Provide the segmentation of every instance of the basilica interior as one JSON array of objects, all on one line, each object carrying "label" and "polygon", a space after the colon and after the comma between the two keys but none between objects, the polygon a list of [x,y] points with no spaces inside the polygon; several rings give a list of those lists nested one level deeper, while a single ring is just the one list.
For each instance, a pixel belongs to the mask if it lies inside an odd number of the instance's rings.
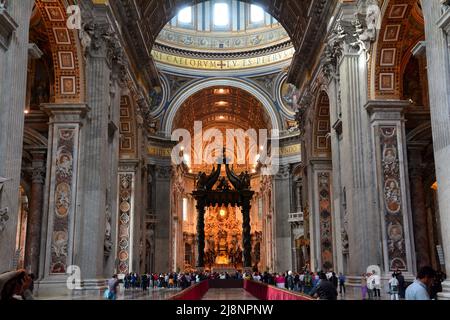
[{"label": "basilica interior", "polygon": [[[198,1],[150,0],[0,0],[0,251],[0,272],[23,268],[35,274],[38,289],[43,292],[64,292],[68,274],[78,267],[84,290],[95,289],[113,273],[174,272],[201,270],[245,270],[279,272],[309,270],[333,270],[348,275],[349,284],[359,285],[361,274],[376,265],[386,281],[394,270],[401,270],[408,279],[414,279],[419,268],[427,265],[450,275],[450,18],[450,1],[426,0],[214,0]],[[450,283],[444,281],[442,297],[450,298]],[[276,170],[267,171],[267,156],[276,164]],[[227,135],[232,130],[245,139]]]}]

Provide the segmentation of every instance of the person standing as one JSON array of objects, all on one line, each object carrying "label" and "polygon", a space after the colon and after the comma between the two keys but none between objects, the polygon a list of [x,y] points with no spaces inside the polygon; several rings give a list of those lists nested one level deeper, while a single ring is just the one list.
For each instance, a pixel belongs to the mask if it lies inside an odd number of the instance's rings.
[{"label": "person standing", "polygon": [[293,291],[294,289],[294,279],[293,272],[291,271],[288,272],[287,281],[287,289]]},{"label": "person standing", "polygon": [[[368,289],[371,290],[372,290],[373,296],[375,298],[380,298],[381,296],[381,279],[379,275],[377,274],[375,270],[373,270],[371,275],[368,280]],[[369,290],[369,297],[371,295]]]},{"label": "person standing", "polygon": [[312,272],[310,273],[307,271],[306,270],[304,277],[304,288],[303,293],[308,294],[308,296],[313,286],[313,278],[314,274]]},{"label": "person standing", "polygon": [[339,273],[339,292],[342,296],[343,293],[345,296],[346,290],[345,286],[346,278],[342,273]]},{"label": "person standing", "polygon": [[396,273],[396,277],[399,283],[398,285],[399,291],[399,299],[405,299],[405,291],[406,289],[404,275],[403,277],[402,272],[397,270]]},{"label": "person standing", "polygon": [[305,293],[305,277],[307,273],[308,272],[302,272],[299,276],[298,283],[299,281],[299,291],[303,293],[304,291]]},{"label": "person standing", "polygon": [[278,288],[283,289],[285,288],[285,277],[280,274],[278,274],[275,279],[276,285]]},{"label": "person standing", "polygon": [[314,297],[318,298],[320,300],[337,300],[337,296],[338,296],[337,290],[334,286],[331,281],[328,281],[325,273],[321,272],[319,276],[319,281],[318,285],[314,288],[312,290],[310,293],[311,296]]},{"label": "person standing", "polygon": [[436,275],[430,289],[430,299],[433,300],[438,300],[438,293],[440,293],[443,291],[442,282],[446,280],[445,279],[442,272],[441,271],[437,271],[439,272],[436,272]]},{"label": "person standing", "polygon": [[428,291],[432,284],[435,278],[436,274],[434,270],[431,267],[428,266],[421,268],[418,274],[416,279],[406,290],[406,294],[405,296],[406,300],[430,300],[430,296]]},{"label": "person standing", "polygon": [[361,278],[361,288],[362,300],[366,300],[367,292],[368,292],[367,279],[367,275],[364,273]]},{"label": "person standing", "polygon": [[332,272],[332,275],[329,280],[333,285],[336,289],[337,291],[338,285],[338,279],[335,272]]},{"label": "person standing", "polygon": [[368,299],[371,300],[374,298],[375,290],[375,282],[374,275],[370,273],[367,274],[367,279],[366,281],[367,285]]},{"label": "person standing", "polygon": [[389,291],[391,296],[391,300],[399,300],[399,293],[398,295],[399,289],[399,282],[397,278],[395,273],[394,273],[389,281]]}]

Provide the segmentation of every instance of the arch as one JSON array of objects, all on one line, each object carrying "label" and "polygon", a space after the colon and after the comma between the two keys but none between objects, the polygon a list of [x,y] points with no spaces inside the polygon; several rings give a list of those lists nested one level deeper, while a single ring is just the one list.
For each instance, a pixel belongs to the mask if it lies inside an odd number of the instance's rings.
[{"label": "arch", "polygon": [[411,49],[420,41],[424,39],[424,22],[420,5],[418,0],[388,0],[382,19],[381,28],[375,48],[376,52],[374,56],[374,69],[371,76],[373,80],[372,87],[375,98],[392,99],[399,99],[402,95],[402,73],[405,65],[411,56]]},{"label": "arch", "polygon": [[277,110],[272,100],[260,89],[254,85],[243,81],[230,78],[220,78],[216,79],[212,79],[202,80],[191,84],[189,88],[177,95],[172,101],[168,108],[168,114],[164,118],[161,128],[166,135],[170,136],[176,114],[185,101],[192,95],[206,88],[220,86],[227,86],[241,89],[251,94],[261,102],[265,110],[269,116],[272,127],[272,130],[282,130],[282,123]]},{"label": "arch", "polygon": [[432,129],[431,122],[428,121],[421,124],[412,130],[408,133],[406,138],[407,142],[411,142],[432,139]]},{"label": "arch", "polygon": [[84,96],[83,74],[81,66],[82,62],[79,41],[76,35],[76,30],[69,30],[67,27],[67,16],[66,7],[67,1],[57,0],[51,2],[42,0],[35,0],[35,4],[42,18],[49,40],[52,53],[52,58],[54,66],[55,102],[83,102]]},{"label": "arch", "polygon": [[48,139],[42,135],[42,134],[35,130],[27,126],[24,129],[24,144],[27,144],[33,146],[42,147],[47,147],[48,145]]}]

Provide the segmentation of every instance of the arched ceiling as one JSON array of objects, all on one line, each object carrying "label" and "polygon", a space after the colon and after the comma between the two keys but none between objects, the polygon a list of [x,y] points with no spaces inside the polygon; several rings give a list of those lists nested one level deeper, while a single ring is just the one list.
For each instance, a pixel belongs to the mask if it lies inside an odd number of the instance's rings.
[{"label": "arched ceiling", "polygon": [[229,129],[241,129],[246,130],[252,128],[256,130],[263,129],[271,129],[270,120],[261,102],[251,94],[241,89],[232,87],[212,87],[203,90],[193,95],[185,101],[178,111],[173,123],[173,130],[183,128],[193,133],[194,121],[202,121],[204,129],[215,128],[222,130]]},{"label": "arched ceiling", "polygon": [[[293,63],[289,73],[289,82],[298,84],[300,86],[305,82],[313,66],[314,61],[321,42],[326,34],[328,23],[339,0],[257,0],[253,1],[248,0],[244,1],[259,5],[279,21],[290,37],[296,50]],[[204,1],[198,0],[123,0],[121,1],[110,1],[109,3],[119,20],[123,37],[127,41],[138,66],[142,66],[146,68],[140,68],[141,78],[146,79],[150,77],[151,61],[151,51],[158,36],[166,24],[185,6],[193,5]]]},{"label": "arched ceiling", "polygon": [[[191,153],[190,160],[187,164],[192,172],[209,171],[211,166],[205,162],[199,163],[192,163],[192,159],[197,159],[198,155],[196,152],[194,139],[201,139],[202,143],[202,159],[205,160],[211,154],[207,151],[210,146],[212,141],[218,141],[216,135],[209,135],[208,129],[218,129],[222,134],[222,138],[223,146],[227,148],[227,155],[233,159],[236,172],[244,171],[255,172],[257,159],[255,153],[260,153],[259,144],[264,143],[258,140],[263,137],[259,135],[259,129],[268,129],[267,136],[271,128],[270,120],[262,104],[253,95],[239,88],[227,87],[211,87],[198,92],[187,99],[178,111],[174,119],[173,130],[180,129],[185,129],[189,131],[191,136]],[[238,137],[245,139],[244,143],[235,140],[233,150],[228,149],[227,133],[227,129],[242,130],[245,132],[250,129],[254,129],[255,136],[257,145],[250,146],[250,140],[241,135]],[[194,121],[202,121],[202,130],[200,137],[194,130]],[[213,158],[219,155],[214,153]]]}]

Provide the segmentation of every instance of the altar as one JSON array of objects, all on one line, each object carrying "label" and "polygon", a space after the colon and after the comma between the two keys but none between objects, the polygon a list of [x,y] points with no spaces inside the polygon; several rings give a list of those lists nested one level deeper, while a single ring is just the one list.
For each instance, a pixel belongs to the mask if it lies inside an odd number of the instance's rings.
[{"label": "altar", "polygon": [[[196,189],[192,194],[197,202],[197,268],[222,268],[247,269],[252,267],[252,250],[250,217],[251,201],[255,192],[250,190],[250,176],[248,172],[242,172],[238,175],[231,169],[223,152],[223,156],[208,176],[205,172],[199,172],[196,182]],[[221,176],[221,166],[225,164],[226,177]]]},{"label": "altar", "polygon": [[205,255],[206,253],[205,265],[212,269],[225,268],[242,269],[242,250],[241,246],[242,240],[242,214],[240,208],[228,206],[207,207],[205,215]]}]

